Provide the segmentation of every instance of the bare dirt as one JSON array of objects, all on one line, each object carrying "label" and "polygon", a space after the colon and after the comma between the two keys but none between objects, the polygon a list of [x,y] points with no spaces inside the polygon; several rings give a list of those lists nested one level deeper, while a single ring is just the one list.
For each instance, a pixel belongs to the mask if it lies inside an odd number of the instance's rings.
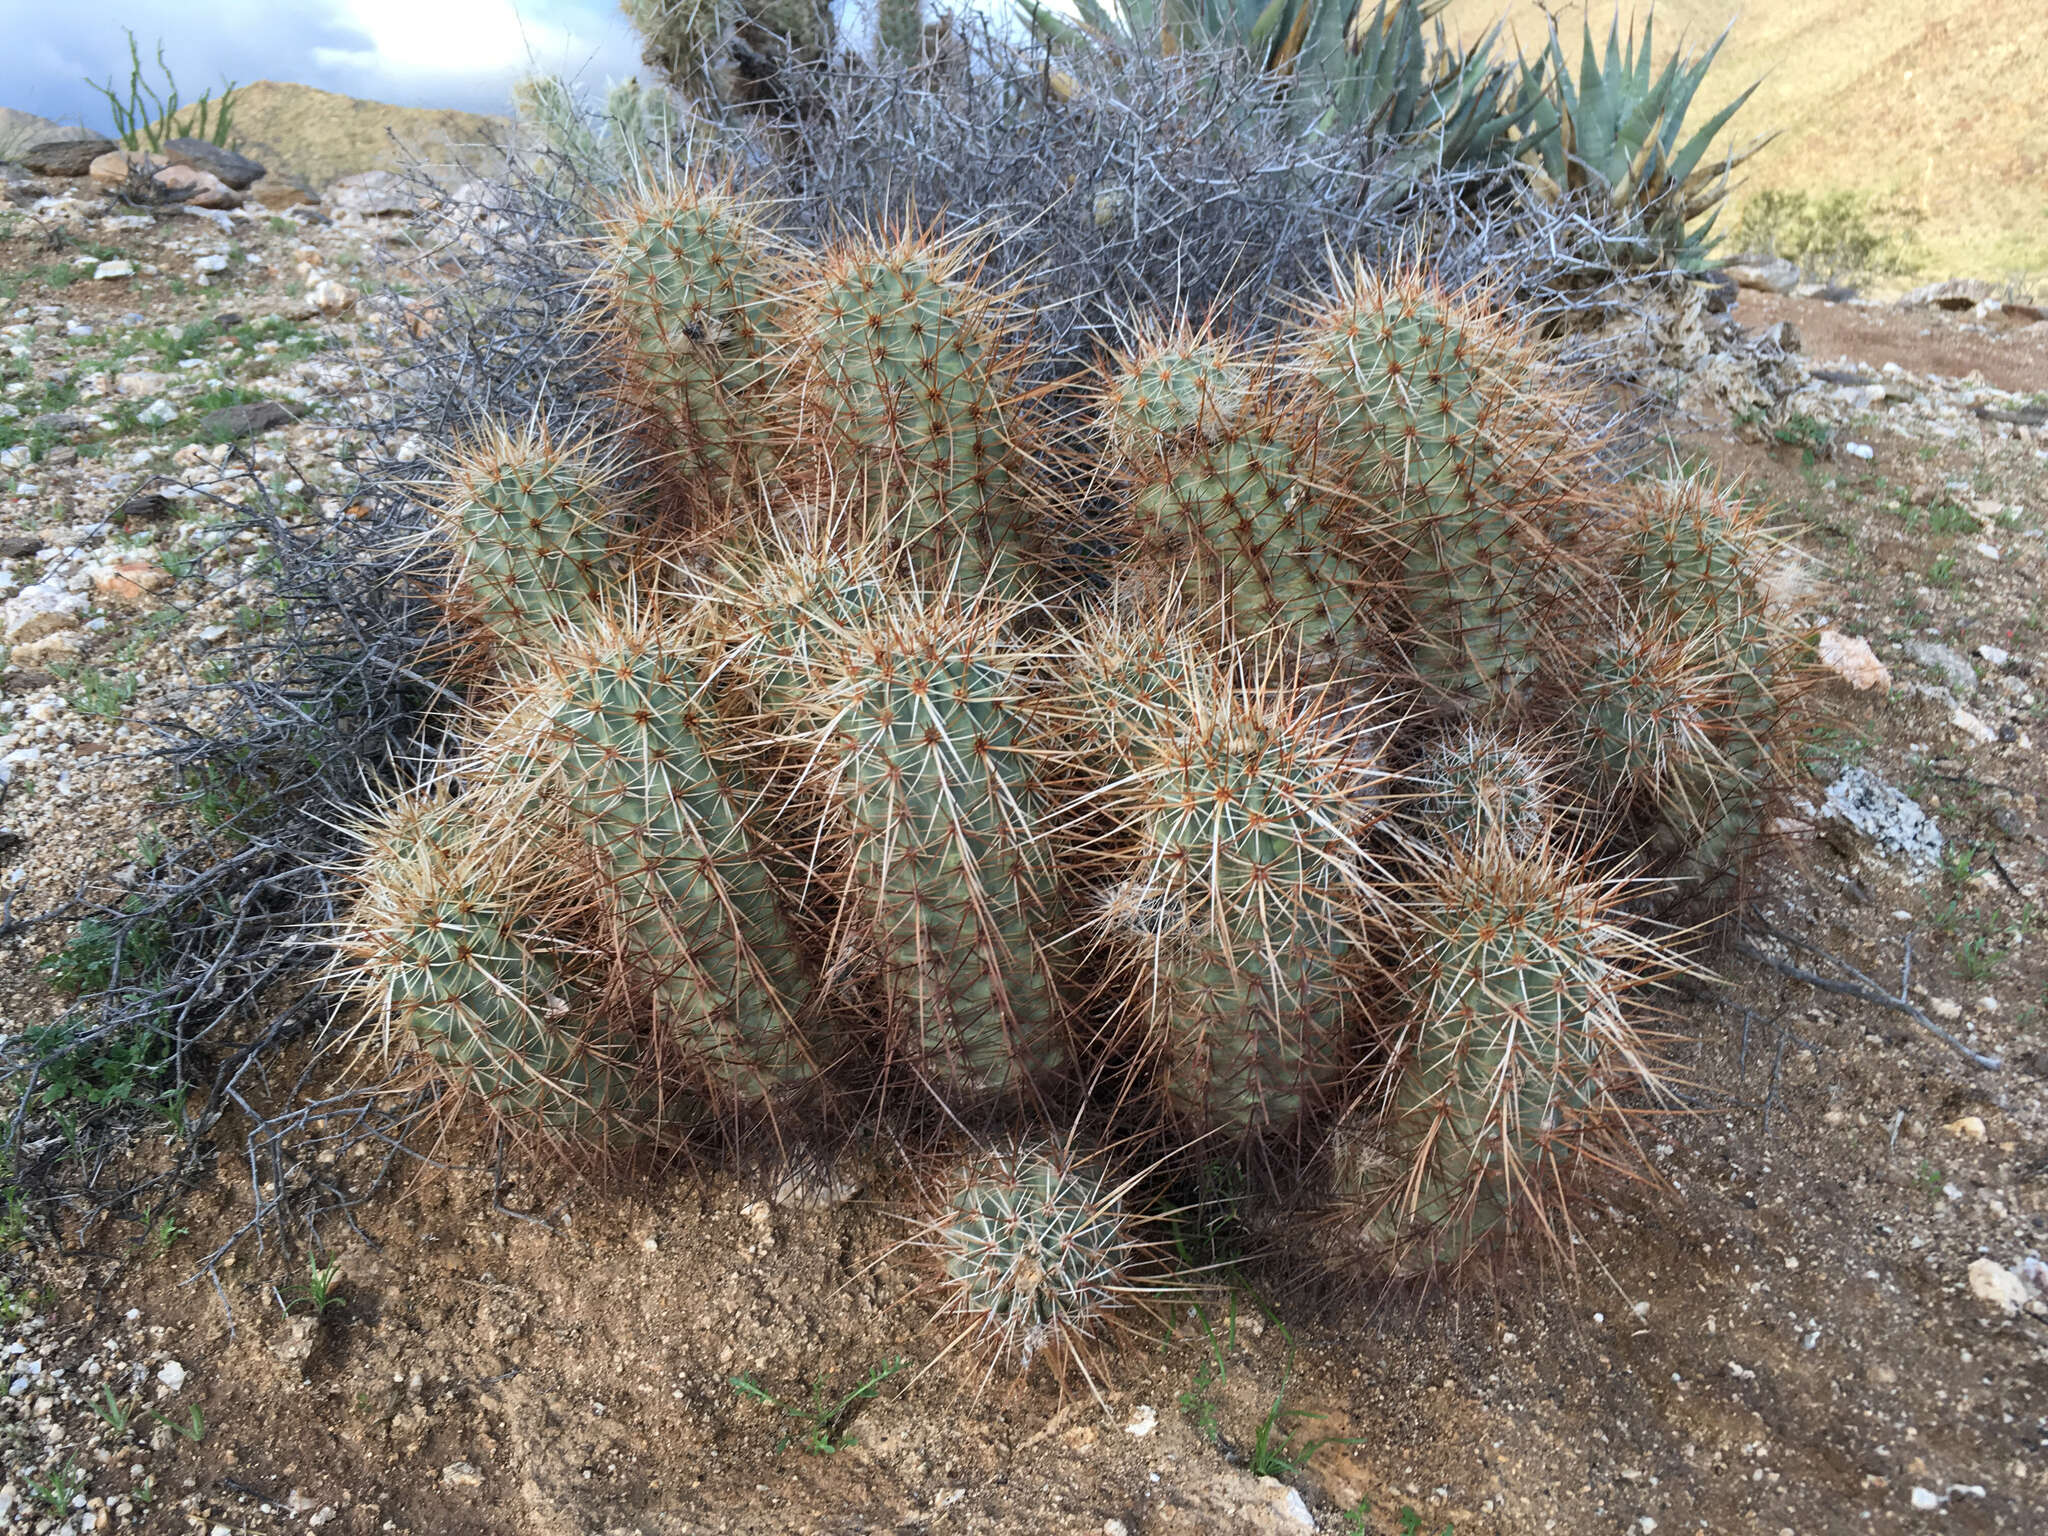
[{"label": "bare dirt", "polygon": [[[1705,955],[1728,983],[1671,998],[1671,1051],[1688,1103],[1642,1127],[1654,1179],[1599,1187],[1564,1263],[1518,1254],[1487,1279],[1334,1289],[1270,1264],[1143,1318],[1098,1362],[1099,1395],[1075,1376],[984,1380],[944,1355],[902,1214],[914,1180],[883,1147],[795,1177],[647,1169],[591,1178],[517,1151],[502,1167],[480,1128],[457,1120],[326,1235],[336,1302],[319,1315],[304,1297],[308,1255],[242,1240],[211,1282],[194,1266],[240,1228],[278,1170],[244,1161],[238,1116],[210,1131],[207,1171],[164,1231],[121,1213],[11,1247],[0,1431],[6,1528],[233,1532],[739,1532],[1350,1533],[2035,1532],[2048,1512],[2048,1318],[1972,1294],[1973,1259],[2016,1271],[2048,1242],[2048,1073],[2043,572],[2048,520],[2048,433],[1977,417],[1969,387],[1931,381],[1961,362],[2018,390],[2040,338],[1977,334],[1949,316],[1882,317],[1744,295],[1741,322],[1793,318],[1816,356],[1896,363],[1909,378],[1889,405],[1823,382],[1793,401],[1783,432],[1725,421],[1688,425],[1672,444],[1767,489],[1819,569],[1802,609],[1818,625],[1868,639],[1895,676],[1889,694],[1829,693],[1841,727],[1808,795],[1853,761],[1915,796],[1947,833],[1950,859],[1919,876],[1805,814],[1763,872],[1756,908],[1768,922],[1896,987],[1911,938],[1913,998],[2002,1067],[1978,1071],[1897,1011],[1822,992],[1724,948]],[[791,1406],[837,1400],[895,1360],[910,1362],[836,1422],[829,1455],[734,1377]],[[309,1158],[283,1177],[362,1187],[381,1152]],[[1250,1473],[1263,1422],[1303,1456],[1268,1486]],[[37,995],[40,942],[7,950],[15,1007]],[[1912,660],[1916,640],[1962,655],[1968,682]],[[174,1154],[164,1131],[124,1154],[144,1169]],[[282,1094],[298,1063],[284,1061],[251,1094]],[[0,273],[48,259],[2,246]],[[90,1406],[111,1386],[126,1429]]]}]

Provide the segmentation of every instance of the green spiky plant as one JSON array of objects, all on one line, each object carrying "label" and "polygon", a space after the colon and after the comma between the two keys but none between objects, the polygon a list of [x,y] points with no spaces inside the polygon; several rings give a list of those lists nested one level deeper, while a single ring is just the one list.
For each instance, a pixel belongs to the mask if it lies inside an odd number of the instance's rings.
[{"label": "green spiky plant", "polygon": [[[876,597],[853,612],[813,609],[806,619],[815,687],[798,700],[792,723],[802,739],[806,794],[820,806],[816,878],[838,892],[839,909],[831,970],[839,988],[866,995],[886,1058],[948,1103],[972,1104],[1031,1093],[1067,1056],[1069,941],[1064,882],[1049,845],[1051,808],[1063,788],[1061,754],[1030,680],[1040,663],[1018,640],[1007,604],[928,593],[871,574],[857,585]],[[757,635],[782,621],[750,620]]]},{"label": "green spiky plant", "polygon": [[1332,522],[1339,511],[1318,481],[1317,435],[1293,424],[1285,379],[1273,364],[1254,365],[1211,337],[1184,328],[1128,352],[1107,386],[1103,438],[1124,486],[1122,508],[1133,553],[1142,565],[1181,572],[1188,595],[1203,605],[1220,604],[1237,633],[1289,632],[1314,651],[1355,648],[1370,636],[1365,573]]},{"label": "green spiky plant", "polygon": [[1772,139],[1769,133],[1716,158],[1709,154],[1716,138],[1758,87],[1754,83],[1688,134],[1687,121],[1694,100],[1728,33],[1694,56],[1675,49],[1659,70],[1653,55],[1653,16],[1645,16],[1639,47],[1633,25],[1624,41],[1617,11],[1602,54],[1589,21],[1585,24],[1579,69],[1574,77],[1553,20],[1547,56],[1534,69],[1548,69],[1546,88],[1529,137],[1538,163],[1536,186],[1546,196],[1584,195],[1596,198],[1624,219],[1645,264],[1669,263],[1695,270],[1706,263],[1714,223],[1729,191],[1731,173]]},{"label": "green spiky plant", "polygon": [[1630,1085],[1656,1082],[1647,1051],[1624,1003],[1625,993],[1669,965],[1653,945],[1615,920],[1614,909],[1626,893],[1543,843],[1522,852],[1495,838],[1452,851],[1423,885],[1407,913],[1413,932],[1405,962],[1407,1014],[1390,1106],[1372,1139],[1338,1140],[1338,1189],[1353,1202],[1341,1240],[1411,1270],[1464,1262],[1498,1231],[1538,1232],[1556,1243],[1568,1184],[1587,1163],[1611,1162],[1625,1154],[1620,1094]]},{"label": "green spiky plant", "polygon": [[538,647],[562,626],[596,615],[626,578],[606,499],[607,469],[599,459],[582,447],[558,448],[543,430],[530,426],[516,434],[493,426],[456,450],[448,461],[450,487],[435,510],[456,562],[451,585],[456,604],[507,648]]},{"label": "green spiky plant", "polygon": [[[539,748],[526,756],[553,761],[565,810],[589,848],[629,966],[645,981],[656,1013],[653,1031],[714,1104],[749,1106],[769,1102],[812,1079],[819,1064],[798,1022],[815,984],[793,930],[743,765],[718,759],[723,739],[718,703],[705,684],[703,648],[687,634],[601,625],[572,636],[549,657],[547,685],[527,707],[546,716]],[[516,737],[526,733],[529,717],[510,720]]]},{"label": "green spiky plant", "polygon": [[613,1150],[632,1148],[677,1117],[663,1115],[633,1031],[605,1018],[533,932],[526,916],[537,906],[536,875],[480,823],[470,806],[443,795],[393,801],[367,833],[367,848],[355,872],[360,891],[346,947],[354,983],[386,1050],[409,1054],[455,1091],[518,1130]]},{"label": "green spiky plant", "polygon": [[1496,840],[1515,852],[1525,852],[1549,832],[1555,811],[1550,780],[1554,771],[1545,755],[1498,731],[1484,731],[1469,725],[1431,747],[1409,772],[1412,797],[1402,808],[1401,817],[1415,826],[1421,838],[1438,848],[1473,850]]},{"label": "green spiky plant", "polygon": [[812,453],[813,495],[822,502],[851,499],[864,509],[863,527],[904,551],[925,583],[1021,594],[1031,587],[1032,540],[1019,472],[1026,421],[1016,410],[1018,358],[1004,336],[1004,304],[974,287],[968,252],[915,234],[847,241],[824,256],[809,283],[794,289],[785,326],[795,358],[795,450]]},{"label": "green spiky plant", "polygon": [[1382,811],[1379,719],[1326,689],[1298,687],[1281,664],[1243,654],[1206,661],[1190,656],[1174,669],[1189,678],[1159,715],[1133,715],[1108,793],[1127,839],[1112,851],[1099,924],[1131,994],[1122,1011],[1157,1071],[1167,1113],[1193,1131],[1239,1136],[1287,1131],[1344,1077],[1362,1010],[1375,892],[1367,832]]},{"label": "green spiky plant", "polygon": [[[401,1040],[434,1071],[473,1057],[496,1074],[475,1092],[558,1140],[673,1142],[802,1104],[793,1125],[841,1088],[886,1105],[906,1083],[968,1125],[1076,1106],[1230,1158],[1273,1139],[1312,1147],[1341,1105],[1360,1159],[1336,1158],[1351,1247],[1418,1264],[1459,1262],[1495,1236],[1543,1230],[1575,1176],[1627,1142],[1623,1093],[1647,1076],[1628,993],[1663,966],[1611,872],[1646,847],[1696,889],[1751,865],[1795,740],[1798,638],[1783,619],[1776,544],[1737,497],[1710,483],[1615,479],[1581,400],[1511,313],[1410,272],[1349,272],[1270,343],[1133,316],[1134,344],[1060,405],[1026,387],[1019,296],[983,294],[961,249],[917,233],[848,236],[810,252],[732,188],[646,191],[614,215],[596,334],[615,360],[626,430],[607,454],[491,431],[455,462],[439,525],[455,576],[449,615],[497,659],[475,670],[442,876],[390,875],[397,821],[373,835],[355,946],[390,957],[374,996],[403,1002]],[[484,943],[431,951],[417,904],[446,889]],[[503,851],[517,827],[547,853],[544,881]],[[990,1178],[1052,1201],[1068,1175]],[[1554,851],[1565,837],[1604,840],[1603,864]],[[435,985],[392,984],[392,966],[433,964]]]},{"label": "green spiky plant", "polygon": [[1129,1186],[1112,1184],[1099,1165],[1055,1144],[1022,1142],[978,1154],[937,1183],[918,1239],[937,1261],[940,1319],[956,1328],[956,1339],[989,1364],[1028,1369],[1035,1357],[1048,1356],[1058,1369],[1072,1363],[1087,1372],[1087,1358],[1122,1311],[1142,1300],[1148,1288],[1140,1279],[1147,1246],[1128,1204]]},{"label": "green spiky plant", "polygon": [[606,287],[608,326],[623,343],[622,371],[629,396],[665,426],[668,450],[677,457],[675,483],[695,490],[694,501],[724,504],[751,491],[767,450],[763,403],[775,322],[770,251],[759,222],[745,205],[723,191],[696,190],[630,202],[616,215],[601,248],[600,269]]},{"label": "green spiky plant", "polygon": [[1355,535],[1380,549],[1408,615],[1410,659],[1426,689],[1453,706],[1494,710],[1511,704],[1537,666],[1557,546],[1573,532],[1569,484],[1590,445],[1573,439],[1556,403],[1562,385],[1546,377],[1525,338],[1484,306],[1409,279],[1357,271],[1298,330],[1295,366],[1309,383],[1312,430],[1322,436],[1332,470],[1375,521]]}]

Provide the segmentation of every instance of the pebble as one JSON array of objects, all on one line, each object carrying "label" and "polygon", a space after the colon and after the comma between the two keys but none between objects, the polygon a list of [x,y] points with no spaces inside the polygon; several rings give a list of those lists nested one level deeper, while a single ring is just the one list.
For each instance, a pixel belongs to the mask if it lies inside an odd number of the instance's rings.
[{"label": "pebble", "polygon": [[1944,1021],[1953,1021],[1961,1017],[1962,1010],[1960,1004],[1951,999],[1943,997],[1934,997],[1929,999],[1928,1010],[1933,1016]]},{"label": "pebble", "polygon": [[177,418],[178,410],[165,399],[158,398],[137,413],[136,420],[142,424],[152,426],[166,425]]},{"label": "pebble", "polygon": [[2032,1297],[2030,1289],[2020,1277],[1994,1260],[1981,1257],[1971,1261],[1966,1272],[1972,1295],[1982,1301],[1996,1305],[2009,1315],[2024,1311]]},{"label": "pebble", "polygon": [[1911,1490],[1910,1501],[1915,1510],[1928,1511],[1938,1509],[1945,1501],[1944,1497],[1924,1487],[1915,1485]]},{"label": "pebble", "polygon": [[186,1368],[176,1360],[165,1361],[157,1373],[157,1380],[173,1392],[181,1390],[187,1381]]},{"label": "pebble", "polygon": [[93,277],[95,281],[102,281],[126,278],[133,276],[136,270],[134,262],[123,259],[100,261],[93,268]]},{"label": "pebble", "polygon": [[1135,1438],[1144,1438],[1149,1436],[1157,1429],[1158,1418],[1156,1409],[1150,1405],[1140,1404],[1133,1409],[1123,1427],[1125,1433]]},{"label": "pebble", "polygon": [[1987,1140],[1987,1128],[1983,1119],[1975,1115],[1964,1116],[1949,1124],[1944,1128],[1950,1135],[1960,1140],[1982,1143]]},{"label": "pebble", "polygon": [[481,1473],[476,1466],[465,1460],[447,1464],[442,1470],[442,1480],[445,1485],[451,1487],[479,1487],[483,1481]]},{"label": "pebble", "polygon": [[1850,455],[1860,460],[1868,461],[1874,459],[1875,451],[1870,445],[1854,442],[1844,442],[1842,446],[1843,450]]}]

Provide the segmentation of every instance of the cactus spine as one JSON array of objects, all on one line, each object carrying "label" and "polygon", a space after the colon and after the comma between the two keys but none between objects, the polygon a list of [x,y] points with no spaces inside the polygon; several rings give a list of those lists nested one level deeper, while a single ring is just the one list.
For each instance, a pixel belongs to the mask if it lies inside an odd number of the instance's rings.
[{"label": "cactus spine", "polygon": [[661,1116],[631,1033],[603,1023],[546,952],[533,944],[520,922],[530,880],[495,854],[467,807],[442,796],[393,803],[372,835],[359,870],[360,891],[350,925],[355,984],[391,1040],[424,1061],[455,1090],[515,1127],[608,1149],[625,1149],[643,1140]]},{"label": "cactus spine", "polygon": [[820,729],[807,755],[824,809],[822,839],[840,891],[839,970],[871,983],[888,1055],[948,1102],[967,1103],[1025,1092],[1065,1059],[1066,898],[1052,847],[1051,805],[1066,772],[1064,754],[1040,719],[1031,679],[1039,663],[1011,637],[1005,606],[900,590],[839,634],[836,672],[809,702]]},{"label": "cactus spine", "polygon": [[1056,1360],[1077,1359],[1115,1310],[1128,1304],[1141,1248],[1125,1205],[1125,1190],[1109,1185],[1100,1168],[1055,1145],[1021,1144],[980,1154],[941,1185],[923,1239],[942,1267],[942,1312],[959,1320],[968,1339],[994,1362],[1014,1362],[1023,1370],[1042,1351],[1051,1350]]},{"label": "cactus spine", "polygon": [[1372,890],[1363,838],[1379,811],[1380,766],[1373,714],[1322,691],[1296,688],[1241,655],[1213,667],[1190,666],[1170,734],[1134,729],[1112,785],[1112,809],[1131,834],[1116,856],[1102,920],[1111,949],[1136,976],[1132,1005],[1171,1117],[1189,1127],[1241,1135],[1286,1130],[1344,1075],[1359,1026]]},{"label": "cactus spine", "polygon": [[1194,593],[1222,605],[1235,632],[1246,637],[1286,630],[1311,650],[1355,649],[1361,637],[1365,573],[1346,553],[1330,500],[1316,485],[1314,436],[1293,424],[1282,399],[1281,378],[1271,366],[1255,367],[1215,340],[1184,329],[1129,353],[1107,387],[1104,437],[1126,486],[1125,518],[1141,561],[1168,571],[1193,563]]},{"label": "cactus spine", "polygon": [[1406,1042],[1382,1140],[1390,1160],[1366,1170],[1339,1168],[1339,1182],[1364,1203],[1363,1239],[1369,1247],[1394,1250],[1405,1264],[1457,1263],[1497,1229],[1549,1232],[1571,1173],[1620,1124],[1617,1094],[1629,1082],[1653,1080],[1643,1049],[1622,1005],[1622,993],[1658,960],[1654,950],[1611,920],[1616,894],[1544,846],[1519,854],[1496,840],[1451,854],[1410,910],[1416,934],[1405,969],[1411,980]]}]

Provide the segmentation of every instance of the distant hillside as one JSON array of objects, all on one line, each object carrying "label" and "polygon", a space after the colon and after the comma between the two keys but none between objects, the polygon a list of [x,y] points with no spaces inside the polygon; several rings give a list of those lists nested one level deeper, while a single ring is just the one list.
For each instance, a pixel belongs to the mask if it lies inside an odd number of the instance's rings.
[{"label": "distant hillside", "polygon": [[509,119],[445,109],[404,108],[355,98],[302,85],[258,80],[236,92],[230,142],[274,171],[297,177],[317,190],[342,175],[365,170],[395,168],[402,163],[400,145],[426,160],[468,165],[487,164],[486,146],[501,142],[510,131]]},{"label": "distant hillside", "polygon": [[[1664,0],[1655,7],[1660,53],[1683,36],[1692,47],[1711,41],[1733,17],[1736,25],[1705,87],[1716,108],[1761,75],[1765,82],[1731,126],[1736,142],[1771,126],[1785,133],[1746,168],[1749,184],[1821,192],[1842,188],[1909,197],[1922,212],[1921,239],[1932,276],[2048,276],[2048,5],[2041,0],[1759,0],[1739,10],[1733,0]],[[1527,52],[1548,35],[1537,0],[1452,0],[1446,17],[1467,37],[1506,13]],[[1549,0],[1575,64],[1585,0]],[[1613,0],[1595,0],[1589,10],[1601,38],[1614,13]],[[1623,14],[1645,14],[1645,4],[1625,3]]]}]

